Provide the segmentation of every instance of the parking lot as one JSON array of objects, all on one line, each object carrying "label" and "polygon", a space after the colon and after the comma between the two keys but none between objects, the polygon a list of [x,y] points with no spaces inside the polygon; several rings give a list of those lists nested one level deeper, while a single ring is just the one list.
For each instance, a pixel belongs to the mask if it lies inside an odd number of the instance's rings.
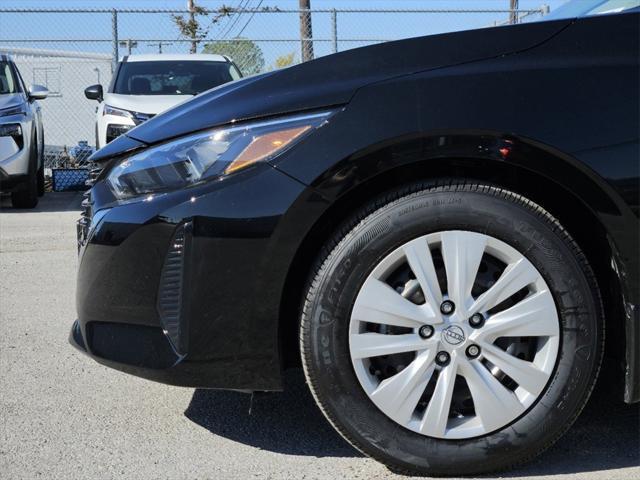
[{"label": "parking lot", "polygon": [[[311,400],[300,370],[288,373],[286,392],[256,396],[250,413],[250,396],[240,393],[184,389],[157,384],[110,370],[81,355],[66,342],[69,328],[75,314],[74,298],[76,258],[75,225],[80,199],[78,193],[48,194],[34,211],[14,211],[3,198],[0,216],[0,421],[2,429],[0,444],[0,478],[12,479],[133,478],[359,478],[363,479],[400,478],[348,446],[330,427]],[[532,464],[502,475],[511,478],[640,479],[640,418],[638,406],[626,406],[609,385],[599,387],[576,424],[555,446]]]}]

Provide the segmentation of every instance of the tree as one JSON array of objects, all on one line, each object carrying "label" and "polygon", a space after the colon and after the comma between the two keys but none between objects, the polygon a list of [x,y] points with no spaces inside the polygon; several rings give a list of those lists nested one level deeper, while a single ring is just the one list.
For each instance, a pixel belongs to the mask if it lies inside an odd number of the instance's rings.
[{"label": "tree", "polygon": [[295,63],[296,59],[295,56],[295,52],[290,52],[289,54],[285,54],[280,56],[276,58],[273,68],[278,69],[282,68],[287,67]]},{"label": "tree", "polygon": [[181,15],[172,15],[172,19],[178,28],[181,36],[191,39],[190,53],[196,53],[198,43],[207,37],[210,29],[213,25],[218,23],[221,18],[229,16],[236,12],[236,9],[224,5],[215,11],[210,23],[206,28],[201,25],[197,18],[199,16],[207,17],[211,12],[202,7],[196,5],[194,0],[187,0],[187,9],[189,13],[187,18]]},{"label": "tree", "polygon": [[226,55],[232,59],[238,66],[244,75],[251,75],[259,73],[264,70],[265,64],[263,53],[259,46],[251,40],[241,37],[228,40],[223,40],[204,44],[203,53]]}]

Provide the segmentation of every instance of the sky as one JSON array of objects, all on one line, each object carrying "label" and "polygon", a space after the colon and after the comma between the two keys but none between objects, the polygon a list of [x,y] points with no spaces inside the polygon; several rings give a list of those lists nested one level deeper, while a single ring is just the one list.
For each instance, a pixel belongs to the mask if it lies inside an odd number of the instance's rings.
[{"label": "sky", "polygon": [[[311,0],[311,8],[383,8],[387,9],[430,8],[507,8],[510,0]],[[17,0],[0,0],[0,8],[160,8],[182,8],[186,6],[186,0]],[[535,8],[544,3],[555,8],[567,0],[520,0],[520,8]],[[216,8],[222,5],[234,6],[243,2],[239,0],[196,0],[197,4],[209,8]],[[261,6],[277,6],[281,8],[296,8],[299,0],[265,0]],[[250,1],[255,6],[259,1]]]},{"label": "sky", "polygon": [[[111,15],[107,13],[9,13],[0,11],[0,45],[6,45],[9,39],[12,45],[21,47],[111,53]],[[342,50],[381,41],[489,26],[509,18],[507,13],[415,13],[402,12],[368,13],[345,12],[337,14],[338,49]],[[208,38],[216,39],[233,38],[238,35],[257,40],[269,65],[278,57],[290,52],[299,57],[300,50],[298,17],[297,13],[260,13],[253,15],[246,13],[224,18],[215,23],[203,19],[209,29]],[[118,14],[118,31],[120,39],[142,39],[134,53],[157,53],[157,41],[172,42],[164,47],[164,51],[187,52],[188,43],[180,42],[178,32],[169,14],[130,14]],[[508,9],[509,0],[311,0],[312,9],[337,9],[341,10],[370,9],[400,10],[415,9]],[[140,9],[185,9],[187,0],[0,0],[0,8],[55,9],[104,9],[117,8]],[[196,0],[198,5],[211,9],[217,9],[224,5],[232,7],[297,9],[299,0]],[[314,47],[319,55],[333,52],[333,21],[330,13],[315,13],[313,17]],[[552,11],[567,0],[520,0],[520,9],[536,9],[546,3]]]}]

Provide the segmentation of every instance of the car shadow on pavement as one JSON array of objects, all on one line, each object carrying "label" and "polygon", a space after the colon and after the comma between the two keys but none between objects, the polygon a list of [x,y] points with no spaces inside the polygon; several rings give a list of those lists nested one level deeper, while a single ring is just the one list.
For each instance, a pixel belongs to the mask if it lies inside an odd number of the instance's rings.
[{"label": "car shadow on pavement", "polygon": [[[255,395],[250,413],[250,395],[244,393],[197,389],[185,413],[187,418],[216,435],[269,451],[293,455],[304,455],[320,457],[357,457],[362,455],[346,443],[332,428],[317,408],[305,383],[301,369],[286,371],[284,392]],[[595,471],[601,471],[605,479],[607,470],[636,466],[640,465],[640,405],[625,405],[621,399],[621,385],[612,385],[609,379],[614,375],[609,367],[602,372],[601,379],[581,416],[567,433],[550,449],[532,462],[514,470],[501,473],[502,477],[533,477]]]},{"label": "car shadow on pavement", "polygon": [[302,455],[322,457],[356,457],[362,455],[344,441],[325,419],[315,404],[307,386],[301,369],[293,369],[285,372],[284,382],[285,390],[281,392],[256,394],[251,405],[251,395],[245,393],[225,391],[197,389],[185,413],[186,417],[216,435],[265,450],[292,455]]},{"label": "car shadow on pavement", "polygon": [[81,211],[81,203],[83,199],[83,192],[49,192],[40,198],[37,207],[30,209],[17,209],[12,207],[10,195],[4,194],[0,195],[0,213],[14,213],[18,214],[23,213],[54,212]]}]

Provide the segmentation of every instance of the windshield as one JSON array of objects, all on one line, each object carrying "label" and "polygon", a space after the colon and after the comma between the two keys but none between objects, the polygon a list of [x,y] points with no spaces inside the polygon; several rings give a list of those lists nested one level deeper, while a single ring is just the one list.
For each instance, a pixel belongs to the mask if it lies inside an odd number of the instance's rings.
[{"label": "windshield", "polygon": [[20,91],[17,80],[9,63],[3,60],[0,64],[0,94],[12,94],[17,93]]},{"label": "windshield", "polygon": [[572,0],[551,12],[551,14],[545,17],[544,20],[552,20],[566,18],[572,18],[584,16],[607,14],[620,12],[640,6],[640,0]]},{"label": "windshield", "polygon": [[194,95],[227,82],[240,78],[239,72],[232,63],[207,61],[144,61],[142,62],[126,62],[121,64],[112,93],[131,95]]}]

